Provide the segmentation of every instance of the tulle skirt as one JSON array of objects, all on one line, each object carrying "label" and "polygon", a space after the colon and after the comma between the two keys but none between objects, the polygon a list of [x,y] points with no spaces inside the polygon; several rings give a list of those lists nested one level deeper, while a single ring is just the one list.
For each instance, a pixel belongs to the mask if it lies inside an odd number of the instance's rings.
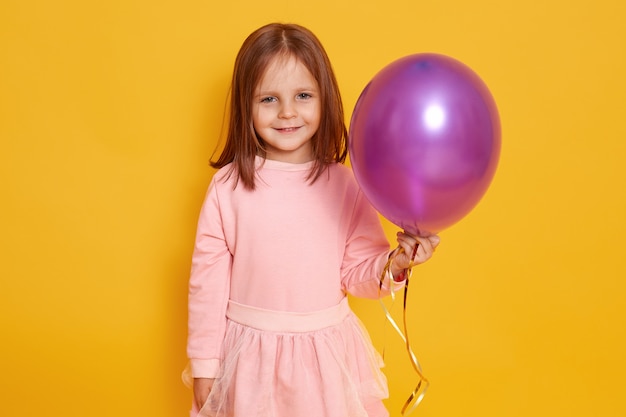
[{"label": "tulle skirt", "polygon": [[[224,342],[221,377],[216,379],[206,404],[199,411],[193,406],[191,417],[385,417],[389,415],[381,400],[388,397],[387,381],[380,369],[383,365],[382,359],[373,346],[365,328],[344,300],[333,308],[310,313],[288,313],[260,309],[229,302],[227,328]],[[188,368],[183,374],[186,384],[193,384]]]}]

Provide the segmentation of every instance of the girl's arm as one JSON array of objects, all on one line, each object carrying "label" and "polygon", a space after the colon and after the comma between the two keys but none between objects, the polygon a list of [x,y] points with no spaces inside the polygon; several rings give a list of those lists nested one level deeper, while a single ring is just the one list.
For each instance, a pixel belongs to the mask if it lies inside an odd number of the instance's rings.
[{"label": "girl's arm", "polygon": [[189,282],[188,315],[188,336],[187,353],[190,360],[191,370],[191,376],[195,378],[215,378],[219,374],[222,341],[225,333],[226,319],[225,315],[229,294],[229,281],[232,261],[232,257],[225,240],[223,226],[221,220],[219,200],[215,178],[209,187],[199,218],[195,245],[192,260],[191,276]]},{"label": "girl's arm", "polygon": [[[354,207],[342,267],[342,282],[345,290],[354,296],[366,298],[377,298],[381,295],[387,295],[392,285],[397,289],[404,284],[406,270],[414,266],[427,261],[432,255],[439,242],[439,237],[435,235],[428,237],[416,237],[400,231],[397,236],[398,249],[390,252],[389,245],[376,212],[365,198],[363,194],[359,191]],[[386,276],[381,289],[380,282],[384,267],[392,256],[391,269],[395,283],[390,282]]]}]

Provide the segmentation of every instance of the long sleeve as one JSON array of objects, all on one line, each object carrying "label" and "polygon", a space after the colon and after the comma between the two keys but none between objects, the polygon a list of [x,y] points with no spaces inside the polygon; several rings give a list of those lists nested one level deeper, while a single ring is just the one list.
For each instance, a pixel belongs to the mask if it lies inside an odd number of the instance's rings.
[{"label": "long sleeve", "polygon": [[342,283],[345,291],[357,297],[370,298],[376,298],[389,294],[389,285],[394,285],[394,288],[402,288],[404,282],[390,284],[388,277],[384,279],[382,289],[380,285],[380,278],[389,256],[389,245],[376,212],[364,196],[362,192],[358,190],[351,216],[342,267]]},{"label": "long sleeve", "polygon": [[188,314],[188,336],[187,353],[190,360],[192,377],[216,378],[219,373],[222,340],[225,332],[226,320],[225,313],[229,297],[232,256],[226,243],[220,208],[220,204],[215,177],[210,185],[199,217],[189,285]]}]

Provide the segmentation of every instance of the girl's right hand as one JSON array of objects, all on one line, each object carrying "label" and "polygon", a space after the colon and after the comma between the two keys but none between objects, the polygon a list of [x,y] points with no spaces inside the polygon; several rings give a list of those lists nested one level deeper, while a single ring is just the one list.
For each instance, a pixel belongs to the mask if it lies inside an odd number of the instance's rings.
[{"label": "girl's right hand", "polygon": [[392,264],[394,276],[400,271],[406,269],[410,269],[415,266],[425,262],[431,258],[440,241],[439,235],[433,235],[425,237],[411,235],[405,232],[398,232],[397,235],[398,246],[401,250],[396,253],[394,259],[394,263]]},{"label": "girl's right hand", "polygon": [[215,380],[207,378],[194,378],[193,388],[194,400],[197,406],[198,410],[202,409],[207,400],[212,388],[213,384]]}]

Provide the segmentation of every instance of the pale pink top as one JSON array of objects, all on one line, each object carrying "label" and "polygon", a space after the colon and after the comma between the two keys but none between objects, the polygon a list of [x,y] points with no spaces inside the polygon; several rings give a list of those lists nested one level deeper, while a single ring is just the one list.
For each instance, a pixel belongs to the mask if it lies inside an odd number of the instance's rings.
[{"label": "pale pink top", "polygon": [[349,293],[358,297],[377,298],[379,294],[379,279],[389,255],[389,245],[375,211],[366,200],[355,181],[350,169],[340,164],[333,164],[312,185],[306,179],[313,163],[295,164],[257,158],[258,173],[255,191],[246,190],[241,182],[233,189],[237,175],[228,175],[230,165],[216,173],[209,187],[199,218],[190,281],[189,304],[188,353],[193,377],[216,378],[219,374],[222,342],[226,325],[226,311],[229,298],[237,303],[263,309],[288,312],[308,312],[321,310],[337,305]]}]

